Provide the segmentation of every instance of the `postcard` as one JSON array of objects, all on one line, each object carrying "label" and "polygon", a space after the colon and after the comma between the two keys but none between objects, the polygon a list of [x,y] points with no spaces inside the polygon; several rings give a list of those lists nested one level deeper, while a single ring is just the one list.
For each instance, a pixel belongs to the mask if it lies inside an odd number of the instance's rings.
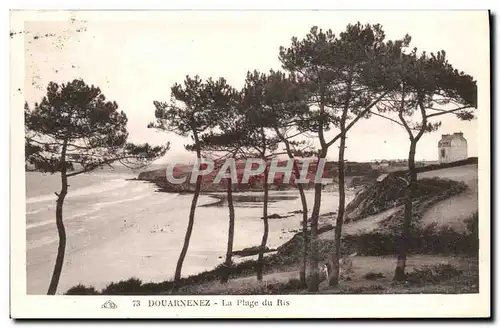
[{"label": "postcard", "polygon": [[48,318],[484,318],[490,316],[490,17],[488,11],[250,11],[182,10],[148,11],[16,11],[11,11],[10,42],[11,150],[10,154],[11,318]]}]

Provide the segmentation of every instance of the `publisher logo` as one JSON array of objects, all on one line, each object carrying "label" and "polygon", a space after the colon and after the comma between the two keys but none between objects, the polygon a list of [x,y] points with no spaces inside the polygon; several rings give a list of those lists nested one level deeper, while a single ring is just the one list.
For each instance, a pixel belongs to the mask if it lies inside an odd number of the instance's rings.
[{"label": "publisher logo", "polygon": [[101,308],[106,309],[116,309],[117,307],[117,305],[113,302],[110,300],[107,301],[103,304],[102,304]]}]

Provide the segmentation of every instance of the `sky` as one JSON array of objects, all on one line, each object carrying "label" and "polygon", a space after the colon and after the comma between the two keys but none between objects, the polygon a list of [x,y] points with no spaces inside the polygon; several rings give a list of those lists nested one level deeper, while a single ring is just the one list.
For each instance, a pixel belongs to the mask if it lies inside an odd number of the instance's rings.
[{"label": "sky", "polygon": [[[170,88],[174,83],[183,81],[186,75],[198,75],[205,79],[223,77],[236,88],[242,88],[247,71],[256,69],[265,72],[271,69],[281,69],[278,54],[280,46],[290,46],[293,35],[302,39],[314,25],[338,34],[350,23],[381,23],[388,39],[399,39],[408,33],[412,38],[411,46],[429,52],[445,50],[450,63],[455,67],[473,76],[478,81],[479,103],[477,114],[481,118],[489,114],[489,41],[487,12],[445,11],[366,11],[170,11],[148,12],[80,12],[38,13],[26,19],[23,30],[29,33],[14,36],[24,37],[25,76],[24,87],[20,89],[29,105],[41,100],[50,81],[61,83],[81,78],[88,84],[98,85],[108,100],[115,100],[128,117],[128,129],[131,142],[160,144],[170,141],[171,149],[158,163],[189,161],[195,156],[183,148],[190,140],[171,134],[147,128],[147,124],[155,119],[153,101],[167,101],[170,97]],[[366,161],[380,159],[402,159],[407,157],[409,141],[403,127],[382,118],[373,117],[358,122],[350,132],[347,140],[346,159],[350,161]],[[437,144],[443,133],[463,132],[468,142],[468,156],[478,156],[478,119],[464,123],[452,115],[440,116],[442,124],[438,131],[423,136],[417,147],[416,160],[438,160]],[[328,158],[335,161],[338,148],[334,145],[329,152]]]}]

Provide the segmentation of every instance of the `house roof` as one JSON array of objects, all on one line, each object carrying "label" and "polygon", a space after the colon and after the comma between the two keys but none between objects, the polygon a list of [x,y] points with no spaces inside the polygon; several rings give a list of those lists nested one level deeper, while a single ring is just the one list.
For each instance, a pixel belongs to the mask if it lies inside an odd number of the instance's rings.
[{"label": "house roof", "polygon": [[463,133],[459,132],[460,133],[448,134],[444,134],[443,133],[442,138],[438,143],[438,147],[450,147],[451,145],[451,141],[455,139],[458,139],[465,140],[463,136]]},{"label": "house roof", "polygon": [[451,142],[454,137],[453,135],[442,135],[442,139],[439,141],[438,146],[441,147],[447,147],[451,146]]}]

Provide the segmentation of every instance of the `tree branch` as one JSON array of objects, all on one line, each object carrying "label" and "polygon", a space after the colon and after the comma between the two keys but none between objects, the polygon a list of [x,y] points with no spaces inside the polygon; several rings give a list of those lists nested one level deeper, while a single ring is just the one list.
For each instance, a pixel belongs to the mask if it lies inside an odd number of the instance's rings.
[{"label": "tree branch", "polygon": [[404,86],[403,84],[402,94],[401,105],[399,111],[398,116],[400,120],[407,132],[409,136],[412,141],[414,140],[414,136],[412,130],[409,126],[403,115],[405,103],[405,97]]},{"label": "tree branch", "polygon": [[401,123],[401,122],[386,116],[372,111],[370,111],[370,113],[376,116],[378,116],[393,122],[394,123],[395,123],[403,127],[405,126]]},{"label": "tree branch", "polygon": [[85,173],[94,170],[99,167],[106,165],[109,165],[115,162],[130,159],[136,158],[136,156],[132,156],[128,155],[121,157],[117,157],[99,162],[99,163],[89,165],[85,168],[83,170],[77,171],[67,174],[67,177],[70,177]]},{"label": "tree branch", "polygon": [[[382,98],[386,96],[389,92],[386,92],[382,94],[368,106],[361,112],[349,123],[345,129],[345,133],[349,131],[355,123],[370,111]],[[340,137],[342,133],[341,133],[336,136],[329,142],[327,144],[328,147],[335,143]]]},{"label": "tree branch", "polygon": [[426,118],[429,118],[446,114],[454,113],[461,110],[473,107],[468,105],[466,106],[459,107],[451,110],[446,110],[434,108],[429,108],[433,110],[439,111],[438,113],[434,113],[432,114],[426,115]]},{"label": "tree branch", "polygon": [[420,109],[422,117],[422,125],[420,128],[420,130],[415,138],[416,141],[418,141],[421,137],[425,131],[426,129],[427,122],[427,118],[424,106],[421,98],[419,96],[418,102]]}]

